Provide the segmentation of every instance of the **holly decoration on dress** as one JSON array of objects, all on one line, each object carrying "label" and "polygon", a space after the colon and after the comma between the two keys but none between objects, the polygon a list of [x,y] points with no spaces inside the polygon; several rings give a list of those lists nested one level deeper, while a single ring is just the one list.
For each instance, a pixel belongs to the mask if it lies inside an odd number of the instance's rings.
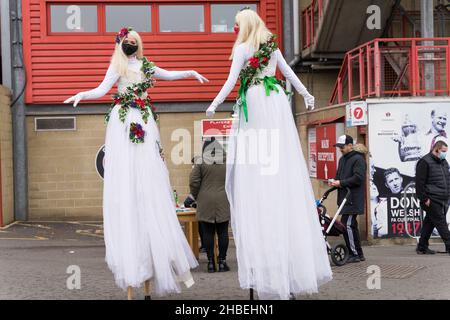
[{"label": "holly decoration on dress", "polygon": [[[248,65],[243,69],[241,71],[239,76],[240,82],[240,86],[236,103],[236,106],[243,109],[246,121],[248,121],[248,114],[246,100],[246,92],[252,85],[256,85],[263,83],[265,87],[266,95],[270,95],[271,90],[278,92],[277,84],[285,88],[285,81],[276,79],[274,76],[261,78],[257,77],[268,65],[272,54],[278,49],[278,47],[275,41],[277,36],[272,35],[266,43],[260,45],[260,47],[248,61]],[[292,94],[284,90],[289,97]]]},{"label": "holly decoration on dress", "polygon": [[142,143],[144,142],[145,132],[142,127],[141,124],[133,122],[131,123],[130,124],[130,132],[129,136],[131,141],[134,143]]},{"label": "holly decoration on dress", "polygon": [[[147,123],[150,116],[153,115],[155,121],[158,121],[158,116],[150,98],[151,97],[141,98],[146,93],[148,89],[154,86],[155,82],[153,78],[155,65],[144,57],[142,60],[142,65],[141,70],[144,75],[144,81],[130,85],[122,93],[118,92],[112,95],[113,102],[109,111],[105,117],[106,124],[110,118],[110,114],[115,105],[120,104],[121,106],[119,110],[119,117],[120,121],[125,122],[129,109],[132,108],[138,109],[141,113],[144,123]],[[131,132],[130,135],[130,139],[135,142],[131,137]]]},{"label": "holly decoration on dress", "polygon": [[256,75],[261,72],[262,72],[264,68],[268,65],[272,53],[276,51],[278,47],[275,41],[276,37],[275,35],[272,35],[267,42],[261,45],[258,51],[255,52],[253,56],[249,59],[249,63],[246,68],[242,69],[240,73],[240,79],[247,79],[247,87],[251,86],[256,79]]}]

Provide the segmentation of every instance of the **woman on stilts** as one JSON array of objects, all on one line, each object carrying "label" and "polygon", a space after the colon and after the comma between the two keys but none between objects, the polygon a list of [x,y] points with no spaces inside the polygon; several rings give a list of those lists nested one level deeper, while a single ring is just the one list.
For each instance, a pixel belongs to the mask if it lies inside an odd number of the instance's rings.
[{"label": "woman on stilts", "polygon": [[163,296],[180,291],[180,281],[190,288],[194,282],[189,269],[199,266],[183,233],[178,220],[167,168],[161,154],[160,137],[155,114],[147,90],[154,86],[155,79],[172,80],[194,77],[202,83],[208,80],[194,71],[168,71],[157,67],[144,57],[141,36],[131,28],[123,28],[116,37],[116,44],[109,68],[102,83],[95,89],[79,93],[65,101],[76,106],[80,101],[101,98],[117,83],[118,91],[113,97],[114,101],[111,109],[106,116],[105,164],[103,200],[104,235],[106,251],[106,263],[113,273],[117,286],[128,291],[128,298],[132,299],[132,288],[144,287],[146,299],[150,299],[151,280],[155,296]]},{"label": "woman on stilts", "polygon": [[276,66],[304,99],[307,106],[314,107],[314,98],[307,90],[286,62],[276,44],[275,37],[267,28],[256,12],[246,8],[237,13],[235,29],[237,38],[232,54],[232,64],[227,81],[206,112],[208,117],[212,117],[216,109],[232,91],[239,77],[240,85],[235,113],[239,115],[233,126],[227,152],[226,192],[230,203],[232,229],[236,246],[239,280],[241,288],[254,290],[260,299],[289,299],[292,295],[317,293],[320,285],[333,279],[325,243],[317,214],[314,195],[288,98],[289,94],[285,92],[284,82],[275,78]]}]

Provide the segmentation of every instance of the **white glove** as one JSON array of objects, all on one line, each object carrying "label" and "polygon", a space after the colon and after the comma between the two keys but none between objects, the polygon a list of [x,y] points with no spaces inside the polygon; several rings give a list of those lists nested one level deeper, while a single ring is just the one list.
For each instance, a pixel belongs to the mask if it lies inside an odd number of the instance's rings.
[{"label": "white glove", "polygon": [[314,110],[315,106],[315,97],[308,93],[304,97],[305,107],[306,105],[307,110],[311,111]]},{"label": "white glove", "polygon": [[213,118],[215,113],[215,110],[217,107],[213,105],[210,105],[206,111],[206,117],[209,118]]},{"label": "white glove", "polygon": [[195,71],[192,71],[192,76],[196,78],[200,83],[208,82],[210,81],[206,78],[202,76],[202,75]]},{"label": "white glove", "polygon": [[83,94],[81,92],[65,100],[64,103],[69,103],[74,102],[73,105],[73,107],[76,107],[78,104],[83,98]]}]

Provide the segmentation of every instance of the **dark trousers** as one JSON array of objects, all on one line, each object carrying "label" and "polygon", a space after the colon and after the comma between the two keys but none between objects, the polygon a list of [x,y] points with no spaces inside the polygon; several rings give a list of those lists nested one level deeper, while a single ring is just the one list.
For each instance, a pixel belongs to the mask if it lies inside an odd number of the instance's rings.
[{"label": "dark trousers", "polygon": [[419,247],[423,248],[427,248],[429,245],[429,240],[434,228],[436,228],[440,236],[444,242],[446,247],[446,251],[450,251],[450,231],[449,231],[446,219],[446,215],[448,207],[448,202],[439,202],[431,200],[429,208],[422,204],[422,209],[426,211],[426,215],[423,221],[420,240],[419,241]]},{"label": "dark trousers", "polygon": [[203,226],[203,238],[205,247],[207,251],[207,256],[209,260],[214,258],[214,236],[216,232],[218,237],[219,257],[217,258],[225,260],[226,259],[227,251],[229,243],[228,229],[229,221],[219,223],[212,223],[202,222]]},{"label": "dark trousers", "polygon": [[363,256],[358,228],[357,215],[353,214],[343,214],[341,218],[341,222],[346,226],[346,231],[344,234],[345,242],[351,256]]},{"label": "dark trousers", "polygon": [[204,235],[203,227],[203,223],[205,222],[200,221],[198,222],[199,234],[200,238],[201,248],[205,248],[204,242],[204,238],[203,233]]}]

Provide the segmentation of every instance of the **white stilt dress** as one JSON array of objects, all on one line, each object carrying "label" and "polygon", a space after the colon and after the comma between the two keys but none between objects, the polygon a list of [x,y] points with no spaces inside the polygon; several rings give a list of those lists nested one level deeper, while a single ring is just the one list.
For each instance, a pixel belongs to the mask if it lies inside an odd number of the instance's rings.
[{"label": "white stilt dress", "polygon": [[[254,288],[260,299],[289,299],[290,294],[316,293],[321,285],[333,279],[325,243],[318,218],[314,195],[288,98],[281,87],[277,85],[279,92],[270,91],[270,95],[266,96],[264,84],[249,87],[246,95],[248,110],[248,123],[241,111],[232,129],[227,156],[226,192],[230,203],[232,228],[237,251],[239,284],[243,289]],[[240,72],[247,64],[248,59],[255,53],[247,44],[241,44],[236,49],[228,80],[212,104],[218,105],[223,102],[234,86]],[[300,94],[305,94],[306,89],[286,62],[278,49],[272,55],[268,65],[258,77],[274,76],[277,66]]]},{"label": "white stilt dress", "polygon": [[[152,279],[153,283],[154,295],[161,296],[180,291],[180,281],[188,287],[194,283],[190,272],[190,268],[195,268],[198,264],[187,242],[178,220],[167,168],[159,153],[159,144],[160,138],[158,128],[151,115],[146,125],[142,119],[140,111],[131,107],[124,123],[120,121],[118,111],[121,105],[116,105],[111,112],[106,131],[104,187],[103,198],[104,235],[106,250],[106,262],[113,273],[117,285],[125,290],[128,286],[139,287],[145,280]],[[83,94],[83,99],[93,99],[105,95],[117,81],[119,92],[123,92],[130,84],[142,81],[144,75],[141,71],[142,61],[135,58],[129,58],[129,73],[127,77],[120,77],[110,65],[103,82],[99,87]],[[155,78],[171,80],[193,76],[189,71],[168,71],[155,67]],[[129,136],[129,127],[131,122],[140,123],[146,132],[144,143],[131,143]]]}]

